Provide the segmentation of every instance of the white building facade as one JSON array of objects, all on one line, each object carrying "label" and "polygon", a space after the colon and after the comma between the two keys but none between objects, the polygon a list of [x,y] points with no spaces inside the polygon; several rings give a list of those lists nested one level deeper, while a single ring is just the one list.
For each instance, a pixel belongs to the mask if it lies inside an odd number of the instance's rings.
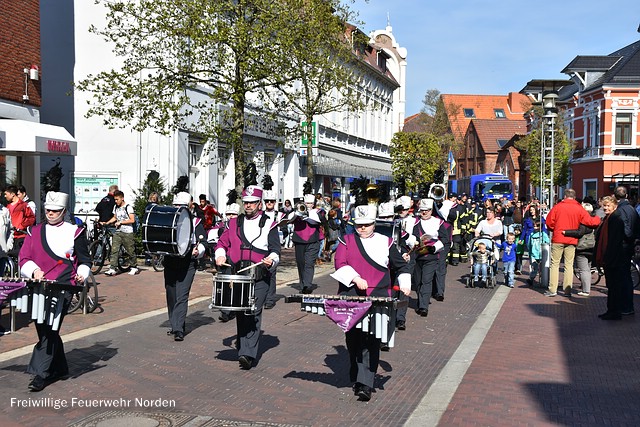
[{"label": "white building facade", "polygon": [[[89,31],[90,24],[102,29],[105,24],[104,7],[84,0],[69,2],[41,2],[42,35],[43,89],[42,122],[63,126],[71,132],[77,142],[77,155],[74,169],[64,173],[74,194],[75,211],[91,210],[104,195],[111,184],[117,184],[124,193],[126,201],[133,202],[133,191],[139,189],[150,171],[157,171],[169,190],[180,176],[189,176],[189,192],[195,197],[204,193],[217,207],[225,204],[227,191],[234,187],[234,166],[233,155],[223,141],[210,141],[203,145],[199,136],[178,129],[171,136],[164,136],[152,131],[136,132],[132,128],[110,129],[104,126],[100,117],[85,117],[90,94],[72,90],[71,82],[77,82],[89,75],[119,67],[118,60],[111,51],[111,46]],[[372,33],[370,43],[381,66],[363,65],[367,70],[358,89],[369,108],[358,117],[343,112],[317,118],[319,151],[314,160],[317,166],[314,190],[326,193],[346,194],[349,178],[362,175],[375,179],[391,180],[389,145],[393,134],[401,129],[404,118],[404,88],[406,64],[406,50],[399,47],[389,28]],[[302,196],[302,183],[306,180],[305,158],[301,156],[296,142],[278,140],[268,129],[276,124],[262,118],[257,110],[250,107],[246,112],[245,143],[250,150],[245,159],[256,163],[259,182],[264,174],[270,174],[275,184],[274,189],[280,201]],[[192,97],[206,97],[205,92],[190,91]]]}]

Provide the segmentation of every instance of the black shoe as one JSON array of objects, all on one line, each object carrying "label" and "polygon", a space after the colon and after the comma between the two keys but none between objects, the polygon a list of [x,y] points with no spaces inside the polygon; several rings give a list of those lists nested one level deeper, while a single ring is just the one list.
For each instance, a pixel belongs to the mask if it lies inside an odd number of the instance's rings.
[{"label": "black shoe", "polygon": [[253,362],[254,359],[252,357],[243,355],[238,358],[239,365],[241,369],[246,370],[247,370],[251,369]]},{"label": "black shoe", "polygon": [[444,296],[442,295],[436,295],[435,298],[436,300],[441,302],[444,301]]},{"label": "black shoe", "polygon": [[274,308],[276,304],[274,303],[265,303],[264,306],[265,309],[270,309]]},{"label": "black shoe", "polygon": [[368,386],[362,384],[357,392],[360,401],[369,401],[371,398],[372,388]]},{"label": "black shoe", "polygon": [[184,333],[180,331],[176,331],[175,333],[174,331],[174,341],[184,341]]},{"label": "black shoe", "polygon": [[621,312],[621,315],[627,316],[628,315],[634,315],[635,313],[634,309],[629,311],[625,311]]},{"label": "black shoe", "polygon": [[224,323],[229,322],[227,321],[231,320],[231,316],[227,313],[225,312],[221,312],[220,316],[218,317],[218,321],[219,320]]},{"label": "black shoe", "polygon": [[526,281],[528,286],[533,287],[533,283],[534,284],[532,279],[528,278],[530,279],[526,279],[528,280]]},{"label": "black shoe", "polygon": [[310,287],[303,287],[301,291],[302,294],[311,294],[312,292],[312,288]]},{"label": "black shoe", "polygon": [[168,336],[173,335],[174,331],[173,333],[173,330],[169,329],[167,332],[167,334]]},{"label": "black shoe", "polygon": [[354,395],[358,395],[362,386],[362,384],[357,382],[353,384],[352,388],[354,392]]},{"label": "black shoe", "polygon": [[605,314],[598,316],[603,320],[621,320],[622,318],[623,317],[619,314],[611,313],[605,313]]},{"label": "black shoe", "polygon": [[428,315],[428,310],[423,308],[420,308],[416,310],[416,312],[417,314],[423,317],[427,317]]},{"label": "black shoe", "polygon": [[38,375],[37,375],[32,378],[32,379],[28,386],[29,391],[36,392],[42,391],[45,387],[46,383],[45,384],[45,379]]},{"label": "black shoe", "polygon": [[406,325],[405,321],[400,320],[396,322],[396,326],[398,330],[406,330]]}]

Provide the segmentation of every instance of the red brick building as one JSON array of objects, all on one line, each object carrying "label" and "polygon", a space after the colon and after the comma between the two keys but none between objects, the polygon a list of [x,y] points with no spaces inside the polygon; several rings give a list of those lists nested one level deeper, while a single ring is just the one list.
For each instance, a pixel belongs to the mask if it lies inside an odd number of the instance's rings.
[{"label": "red brick building", "polygon": [[569,136],[575,143],[571,164],[572,175],[571,186],[576,190],[579,197],[591,196],[598,197],[610,194],[616,185],[624,185],[630,188],[630,196],[637,196],[640,173],[640,126],[639,122],[640,100],[640,40],[608,55],[600,56],[578,56],[561,71],[569,76],[576,84],[562,89],[559,94],[560,108],[564,113],[569,129]]}]

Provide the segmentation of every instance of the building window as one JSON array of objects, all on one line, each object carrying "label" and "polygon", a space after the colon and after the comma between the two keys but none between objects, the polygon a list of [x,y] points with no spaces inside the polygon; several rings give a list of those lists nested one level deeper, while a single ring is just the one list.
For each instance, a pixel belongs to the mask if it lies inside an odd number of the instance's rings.
[{"label": "building window", "polygon": [[626,113],[622,114],[618,113],[616,117],[615,140],[615,145],[631,145],[631,132],[631,126],[632,118],[630,113]]},{"label": "building window", "polygon": [[597,192],[597,180],[584,180],[583,183],[583,198],[589,196],[596,200],[598,199]]},{"label": "building window", "polygon": [[506,115],[504,109],[494,109],[495,118],[501,118],[499,119],[506,118]]},{"label": "building window", "polygon": [[463,110],[465,118],[475,118],[475,113],[473,108],[464,108]]},{"label": "building window", "polygon": [[191,167],[197,167],[199,161],[202,155],[203,148],[203,144],[200,140],[196,138],[190,137],[189,139],[188,154],[188,165],[191,169]]},{"label": "building window", "polygon": [[502,148],[506,145],[509,140],[507,139],[498,139],[496,140],[499,147]]}]

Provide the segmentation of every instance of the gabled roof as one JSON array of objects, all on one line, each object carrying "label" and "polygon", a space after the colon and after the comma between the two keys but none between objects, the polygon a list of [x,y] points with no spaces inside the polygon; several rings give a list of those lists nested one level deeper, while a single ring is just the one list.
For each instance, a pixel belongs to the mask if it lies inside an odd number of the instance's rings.
[{"label": "gabled roof", "polygon": [[[605,73],[594,81],[589,83],[582,91],[587,91],[605,85],[631,85],[635,86],[640,85],[640,40],[614,52],[608,55],[599,57],[593,56],[576,57],[562,72],[568,74],[581,71],[598,71]],[[594,68],[584,68],[589,64],[593,65]],[[602,68],[607,64],[611,64],[610,68]],[[578,64],[583,68],[579,69]]]},{"label": "gabled roof", "polygon": [[403,132],[426,132],[426,126],[432,121],[432,117],[425,113],[421,112],[413,115],[406,118],[404,122]]},{"label": "gabled roof", "polygon": [[499,146],[498,141],[501,140],[508,142],[512,139],[514,135],[525,135],[527,132],[526,120],[502,120],[480,119],[473,119],[469,128],[470,133],[473,127],[480,143],[485,154],[495,154],[504,147]]},{"label": "gabled roof", "polygon": [[[527,96],[513,92],[507,95],[475,95],[453,94],[442,94],[442,100],[446,106],[452,106],[460,108],[448,108],[449,120],[454,134],[457,139],[462,139],[466,132],[470,122],[475,119],[482,119],[498,121],[522,120],[524,114],[529,108],[531,104]],[[505,118],[496,118],[495,109],[500,109],[504,110]],[[473,109],[474,117],[465,117],[465,109]]]},{"label": "gabled roof", "polygon": [[560,72],[565,73],[587,71],[608,71],[614,64],[622,58],[619,56],[578,56]]}]

